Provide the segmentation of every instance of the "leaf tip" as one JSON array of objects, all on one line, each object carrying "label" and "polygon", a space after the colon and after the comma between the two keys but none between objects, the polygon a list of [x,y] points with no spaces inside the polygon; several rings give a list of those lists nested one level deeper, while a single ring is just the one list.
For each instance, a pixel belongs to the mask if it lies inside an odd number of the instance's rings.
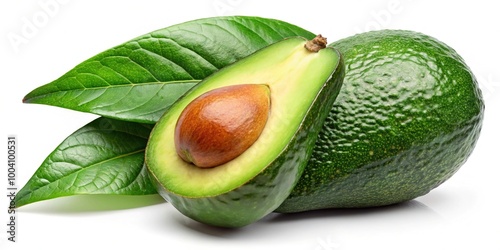
[{"label": "leaf tip", "polygon": [[23,103],[32,103],[33,101],[33,96],[34,98],[33,94],[34,90],[31,91],[23,97],[22,102]]},{"label": "leaf tip", "polygon": [[27,204],[26,202],[23,202],[22,198],[18,198],[17,194],[16,196],[13,202],[14,202],[14,207],[17,208],[21,207]]}]

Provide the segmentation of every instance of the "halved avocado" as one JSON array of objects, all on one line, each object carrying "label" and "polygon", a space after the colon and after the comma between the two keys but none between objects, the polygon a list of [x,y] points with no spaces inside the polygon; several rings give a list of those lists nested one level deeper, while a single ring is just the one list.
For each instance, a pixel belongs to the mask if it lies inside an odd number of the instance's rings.
[{"label": "halved avocado", "polygon": [[[312,42],[300,37],[288,38],[260,50],[220,70],[207,78],[194,87],[175,103],[171,107],[156,124],[150,136],[146,151],[146,164],[152,179],[157,185],[159,193],[183,214],[195,220],[212,225],[226,227],[241,227],[256,221],[275,210],[288,196],[301,174],[310,156],[319,131],[340,90],[344,73],[343,63],[340,53],[332,48],[325,48],[317,36]],[[251,84],[268,86],[270,99],[269,112],[264,128],[253,144],[237,157],[223,164],[208,168],[202,168],[182,159],[177,152],[174,137],[177,122],[182,113],[190,103],[205,93],[229,86]],[[206,131],[207,135],[218,136],[210,131]]]}]

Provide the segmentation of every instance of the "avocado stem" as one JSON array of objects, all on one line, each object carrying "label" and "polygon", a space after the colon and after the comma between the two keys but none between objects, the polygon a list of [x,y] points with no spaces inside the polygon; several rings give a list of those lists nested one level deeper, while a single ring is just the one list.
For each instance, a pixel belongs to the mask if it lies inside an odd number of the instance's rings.
[{"label": "avocado stem", "polygon": [[304,47],[311,52],[317,52],[322,49],[326,48],[327,42],[327,38],[322,36],[321,34],[318,34],[316,37],[306,43]]}]

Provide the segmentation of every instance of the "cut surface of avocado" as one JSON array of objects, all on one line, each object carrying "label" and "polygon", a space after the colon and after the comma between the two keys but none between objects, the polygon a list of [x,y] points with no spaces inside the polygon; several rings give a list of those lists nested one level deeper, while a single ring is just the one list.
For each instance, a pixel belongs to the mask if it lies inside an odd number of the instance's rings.
[{"label": "cut surface of avocado", "polygon": [[[229,227],[243,226],[259,219],[271,212],[287,197],[302,172],[320,128],[340,89],[343,75],[343,66],[340,54],[334,48],[325,48],[318,51],[311,51],[305,47],[307,42],[304,38],[294,37],[273,44],[213,74],[194,87],[175,103],[160,119],[151,133],[146,152],[146,164],[152,178],[157,184],[160,194],[184,214],[196,220],[213,225]],[[200,168],[184,160],[177,154],[174,136],[177,121],[184,109],[200,95],[219,88],[243,84],[260,84],[268,86],[270,94],[270,105],[268,118],[260,135],[251,146],[238,156],[224,164],[209,168]]]}]

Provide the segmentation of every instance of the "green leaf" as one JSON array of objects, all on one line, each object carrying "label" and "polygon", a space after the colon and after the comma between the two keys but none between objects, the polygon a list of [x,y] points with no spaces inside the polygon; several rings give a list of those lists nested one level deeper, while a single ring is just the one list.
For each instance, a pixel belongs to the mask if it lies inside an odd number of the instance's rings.
[{"label": "green leaf", "polygon": [[16,207],[39,201],[65,196],[80,194],[109,194],[136,195],[155,194],[156,190],[150,181],[144,165],[144,152],[152,125],[134,123],[103,118],[98,118],[78,130],[63,141],[45,160],[27,183],[19,192],[16,197]]},{"label": "green leaf", "polygon": [[172,26],[144,35],[101,53],[81,63],[58,79],[34,90],[22,100],[27,103],[46,104],[100,115],[105,117],[143,123],[154,123],[171,104],[196,83],[219,69],[270,44],[291,36],[301,36],[311,39],[315,35],[292,24],[277,20],[255,17],[235,16],[237,17],[217,17],[196,20]]}]

